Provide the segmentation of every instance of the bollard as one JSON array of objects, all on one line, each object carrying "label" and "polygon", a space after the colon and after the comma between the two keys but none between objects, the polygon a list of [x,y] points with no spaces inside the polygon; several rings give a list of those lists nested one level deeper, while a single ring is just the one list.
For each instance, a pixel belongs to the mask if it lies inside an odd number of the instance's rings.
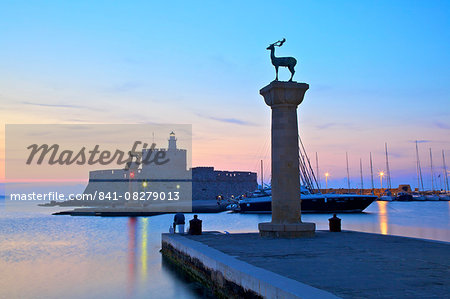
[{"label": "bollard", "polygon": [[201,235],[202,233],[202,220],[199,220],[197,215],[194,215],[194,219],[190,220],[189,222],[190,226],[189,230],[189,234],[194,235]]},{"label": "bollard", "polygon": [[332,218],[329,218],[329,228],[330,232],[341,232],[341,219],[336,216],[334,213]]}]

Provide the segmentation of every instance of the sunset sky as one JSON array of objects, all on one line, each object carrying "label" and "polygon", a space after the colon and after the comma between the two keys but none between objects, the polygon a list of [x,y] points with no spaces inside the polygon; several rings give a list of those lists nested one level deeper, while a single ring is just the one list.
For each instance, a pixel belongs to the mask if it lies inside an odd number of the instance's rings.
[{"label": "sunset sky", "polygon": [[[259,171],[259,160],[264,159],[266,174],[270,173],[270,110],[258,92],[276,77],[266,46],[283,38],[287,40],[282,48],[276,48],[276,56],[295,56],[298,61],[294,80],[311,85],[298,111],[300,135],[313,162],[318,151],[320,175],[330,172],[329,187],[346,187],[345,153],[348,152],[352,187],[359,187],[359,158],[363,159],[365,186],[369,187],[369,151],[373,154],[374,172],[385,170],[384,143],[388,144],[393,187],[406,182],[417,188],[415,148],[414,140],[418,140],[425,187],[431,187],[429,149],[432,149],[436,177],[442,173],[442,149],[450,166],[450,3],[446,1],[212,1],[169,1],[158,3],[130,1],[113,2],[109,1],[3,1],[0,5],[0,170],[4,175],[5,124],[87,124],[96,123],[125,124],[157,123],[192,124],[193,166],[213,166],[217,169]],[[288,80],[289,71],[280,69],[280,80]],[[375,187],[379,187],[379,180],[376,176]]]}]

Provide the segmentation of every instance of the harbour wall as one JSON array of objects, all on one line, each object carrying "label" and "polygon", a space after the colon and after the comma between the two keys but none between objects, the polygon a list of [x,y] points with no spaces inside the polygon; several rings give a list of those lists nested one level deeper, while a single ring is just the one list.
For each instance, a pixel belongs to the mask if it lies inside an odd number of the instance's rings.
[{"label": "harbour wall", "polygon": [[[129,191],[146,191],[142,186],[142,179],[150,178],[155,179],[173,179],[174,183],[169,182],[165,183],[161,182],[157,184],[150,182],[152,191],[178,191],[185,190],[181,193],[192,195],[192,200],[215,200],[219,194],[226,200],[232,196],[239,196],[257,189],[257,174],[253,172],[239,171],[225,171],[215,170],[214,167],[195,167],[190,170],[180,171],[176,171],[176,178],[165,173],[158,172],[152,173],[146,173],[136,169],[134,179],[129,179],[129,171],[124,169],[92,171],[90,173],[89,182],[84,191],[85,194],[94,194],[96,191],[105,193],[110,192],[116,192],[119,194]],[[179,185],[180,190],[174,189],[175,185]],[[159,190],[152,190],[157,186]]]},{"label": "harbour wall", "polygon": [[339,298],[332,294],[266,270],[259,268],[237,259],[213,248],[196,241],[180,235],[174,234],[162,234],[162,255],[193,278],[212,290],[219,298],[331,298]]},{"label": "harbour wall", "polygon": [[209,200],[214,199],[219,195],[223,196],[224,199],[228,199],[232,196],[239,196],[257,189],[257,174],[253,172],[231,171],[222,171],[214,170],[214,167],[196,167],[192,169],[192,200]]}]

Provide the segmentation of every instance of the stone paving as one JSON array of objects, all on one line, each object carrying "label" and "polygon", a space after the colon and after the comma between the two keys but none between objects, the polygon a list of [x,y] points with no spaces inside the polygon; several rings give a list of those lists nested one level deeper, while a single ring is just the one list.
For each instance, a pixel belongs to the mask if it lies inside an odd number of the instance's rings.
[{"label": "stone paving", "polygon": [[450,298],[450,243],[436,242],[417,239],[346,231],[337,234],[318,230],[315,237],[311,238],[285,239],[263,238],[254,233],[248,234],[208,234],[188,237],[250,264],[276,273],[345,298]]}]

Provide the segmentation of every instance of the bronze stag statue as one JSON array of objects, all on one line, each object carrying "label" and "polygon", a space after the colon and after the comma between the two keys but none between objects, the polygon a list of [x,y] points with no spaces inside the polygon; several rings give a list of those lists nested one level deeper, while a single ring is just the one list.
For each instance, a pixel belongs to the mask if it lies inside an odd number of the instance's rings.
[{"label": "bronze stag statue", "polygon": [[292,81],[295,70],[294,68],[297,63],[297,60],[293,57],[276,57],[275,54],[275,46],[281,47],[287,39],[283,38],[282,40],[278,41],[277,42],[270,45],[270,46],[266,49],[271,51],[271,59],[272,63],[275,67],[276,71],[276,77],[275,81],[278,81],[278,69],[280,66],[285,67],[287,67],[291,73],[291,77],[289,81],[290,82]]}]

